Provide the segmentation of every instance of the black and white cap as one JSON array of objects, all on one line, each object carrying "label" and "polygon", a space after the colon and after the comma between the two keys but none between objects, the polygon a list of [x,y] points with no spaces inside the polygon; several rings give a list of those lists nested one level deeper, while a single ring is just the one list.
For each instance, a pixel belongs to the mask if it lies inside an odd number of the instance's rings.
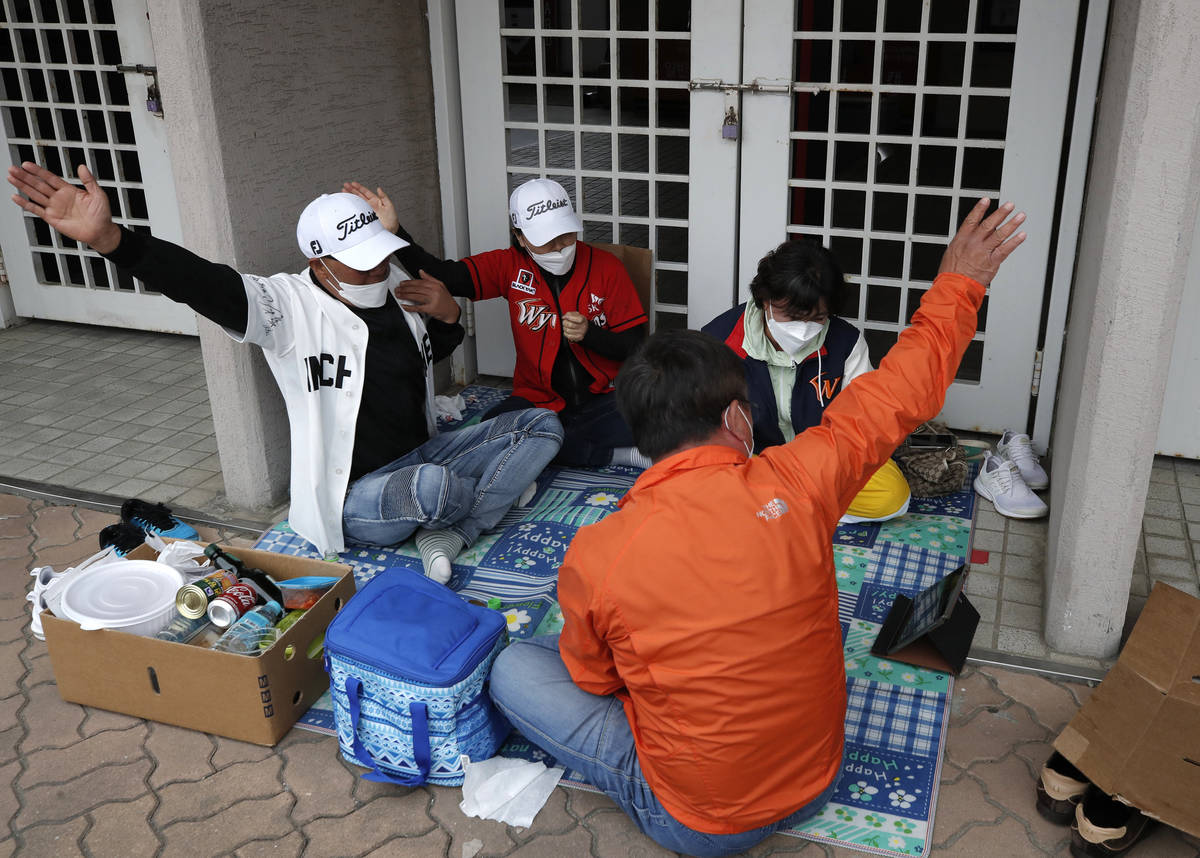
[{"label": "black and white cap", "polygon": [[543,246],[562,234],[581,232],[583,228],[580,219],[574,211],[569,197],[563,187],[553,180],[540,178],[528,181],[516,188],[510,197],[510,219],[513,227],[522,231],[527,240],[534,246]]},{"label": "black and white cap", "polygon": [[410,244],[384,228],[377,215],[365,200],[351,193],[322,194],[310,203],[301,214],[297,226],[297,239],[301,252],[309,259],[330,255],[351,268],[361,271],[369,271],[395,251]]}]

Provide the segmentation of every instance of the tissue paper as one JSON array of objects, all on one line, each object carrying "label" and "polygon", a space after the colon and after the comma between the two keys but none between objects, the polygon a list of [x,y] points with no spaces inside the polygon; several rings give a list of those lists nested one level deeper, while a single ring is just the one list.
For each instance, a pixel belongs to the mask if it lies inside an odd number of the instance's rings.
[{"label": "tissue paper", "polygon": [[548,768],[542,763],[502,757],[494,757],[477,763],[464,759],[463,801],[459,805],[465,815],[500,821],[515,827],[529,827],[565,772],[561,767]]}]

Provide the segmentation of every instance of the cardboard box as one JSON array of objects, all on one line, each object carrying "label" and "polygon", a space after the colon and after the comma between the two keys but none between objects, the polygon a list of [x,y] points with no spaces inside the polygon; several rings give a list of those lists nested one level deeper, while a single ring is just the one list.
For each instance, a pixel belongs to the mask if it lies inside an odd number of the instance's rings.
[{"label": "cardboard box", "polygon": [[1162,582],[1156,584],[1116,664],[1054,743],[1054,747],[1102,789],[1121,798],[1148,815],[1194,836],[1200,836],[1200,600]]},{"label": "cardboard box", "polygon": [[[268,650],[257,656],[239,655],[110,630],[83,631],[75,622],[43,614],[43,627],[59,692],[64,700],[255,743],[273,746],[328,687],[321,649],[313,659],[308,656],[309,646],[322,635],[335,614],[356,591],[350,566],[242,548],[233,551],[243,561],[281,579],[312,575],[338,576],[340,580]],[[128,554],[131,559],[153,559],[156,555],[147,545]]]}]

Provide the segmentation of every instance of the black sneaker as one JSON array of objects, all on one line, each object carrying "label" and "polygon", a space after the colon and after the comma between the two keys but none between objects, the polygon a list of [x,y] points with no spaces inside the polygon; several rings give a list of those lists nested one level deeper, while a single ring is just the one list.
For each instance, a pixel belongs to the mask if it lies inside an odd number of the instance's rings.
[{"label": "black sneaker", "polygon": [[1112,798],[1093,785],[1089,788],[1081,802],[1077,805],[1075,820],[1071,826],[1071,854],[1077,858],[1087,858],[1092,855],[1106,858],[1124,853],[1145,836],[1152,826],[1153,821],[1137,809]]},{"label": "black sneaker", "polygon": [[138,499],[128,499],[122,506],[121,515],[122,521],[134,524],[149,532],[162,536],[190,540],[198,538],[198,532],[192,527],[174,516],[169,508],[161,503],[151,503]]},{"label": "black sneaker", "polygon": [[142,528],[134,524],[123,521],[104,527],[99,533],[99,544],[102,549],[112,546],[118,556],[124,556],[137,547],[145,542],[146,533]]},{"label": "black sneaker", "polygon": [[1036,809],[1041,816],[1054,824],[1069,825],[1075,817],[1076,807],[1082,799],[1090,783],[1084,774],[1069,762],[1055,750],[1042,768],[1036,790]]}]

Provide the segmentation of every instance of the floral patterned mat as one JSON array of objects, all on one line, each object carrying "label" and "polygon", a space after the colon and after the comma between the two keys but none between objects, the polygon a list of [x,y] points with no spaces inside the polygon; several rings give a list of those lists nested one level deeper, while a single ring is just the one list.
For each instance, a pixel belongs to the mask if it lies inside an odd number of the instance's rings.
[{"label": "floral patterned mat", "polygon": [[[971,472],[963,491],[939,499],[913,499],[908,515],[883,524],[841,525],[835,533],[834,551],[848,691],[844,772],[833,799],[816,816],[787,834],[879,854],[924,855],[929,849],[952,687],[950,675],[871,656],[870,647],[897,592],[914,595],[964,563],[969,555],[974,499]],[[498,526],[457,558],[450,586],[466,598],[500,597],[512,639],[557,632],[563,622],[555,599],[556,571],[576,530],[609,514],[640,472],[634,468],[614,467],[595,470],[549,468],[539,480],[539,491],[526,507],[512,510]],[[421,569],[419,555],[410,543],[392,548],[353,545],[341,558],[354,568],[358,587],[379,571],[395,566]],[[314,557],[316,551],[283,522],[264,534],[256,548]],[[296,723],[300,728],[334,734],[332,706],[327,693]],[[493,389],[471,387],[463,392],[469,406],[464,421],[501,398]],[[514,732],[501,755],[546,760],[543,753]],[[561,782],[567,787],[592,788],[570,771]]]}]

